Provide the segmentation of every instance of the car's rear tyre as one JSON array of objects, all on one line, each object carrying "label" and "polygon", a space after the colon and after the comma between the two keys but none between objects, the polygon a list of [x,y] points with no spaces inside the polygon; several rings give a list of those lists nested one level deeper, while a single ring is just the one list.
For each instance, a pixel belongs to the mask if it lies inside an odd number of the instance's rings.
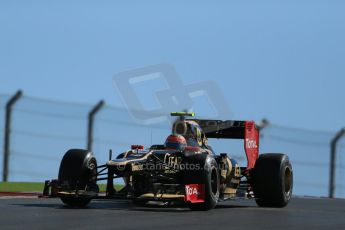
[{"label": "car's rear tyre", "polygon": [[212,209],[217,205],[219,197],[219,186],[220,188],[219,179],[219,172],[217,163],[215,159],[211,157],[207,157],[209,158],[206,158],[205,167],[203,171],[198,175],[200,183],[204,184],[205,186],[205,202],[201,203],[188,203],[188,205],[191,210],[198,211],[203,211]]},{"label": "car's rear tyre", "polygon": [[253,185],[254,193],[256,199],[256,203],[261,207],[283,207],[287,205],[291,199],[293,187],[293,172],[291,164],[287,155],[283,154],[261,154],[256,162],[254,169],[253,177],[254,187]]},{"label": "car's rear tyre", "polygon": [[[59,171],[58,182],[59,186],[62,191],[75,191],[82,190],[98,194],[97,177],[97,162],[92,152],[86,150],[76,149],[72,149],[67,151],[63,158],[61,162]],[[70,206],[78,206],[82,207],[87,205],[91,201],[92,197],[88,196],[80,195],[60,195],[62,202]]]}]

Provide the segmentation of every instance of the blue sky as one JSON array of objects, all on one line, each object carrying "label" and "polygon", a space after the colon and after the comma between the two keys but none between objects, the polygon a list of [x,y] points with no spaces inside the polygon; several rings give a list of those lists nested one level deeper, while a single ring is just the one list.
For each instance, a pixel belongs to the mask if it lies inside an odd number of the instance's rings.
[{"label": "blue sky", "polygon": [[[101,99],[105,99],[109,105],[124,106],[114,87],[112,77],[119,72],[161,63],[168,63],[174,66],[185,84],[202,81],[212,80],[217,83],[232,111],[232,118],[261,120],[264,116],[276,124],[312,129],[336,131],[345,125],[345,109],[343,103],[345,80],[345,2],[332,0],[324,1],[264,1],[104,1],[30,1],[2,0],[0,4],[0,93],[14,93],[19,87],[28,95],[58,100],[94,103]],[[147,100],[151,100],[152,94],[147,93]]]}]

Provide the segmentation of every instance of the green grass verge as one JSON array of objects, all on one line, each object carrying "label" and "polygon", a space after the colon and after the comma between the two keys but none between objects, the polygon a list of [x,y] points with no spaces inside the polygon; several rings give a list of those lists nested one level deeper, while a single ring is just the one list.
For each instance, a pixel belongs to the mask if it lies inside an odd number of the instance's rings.
[{"label": "green grass verge", "polygon": [[[41,192],[43,191],[44,183],[36,182],[0,182],[0,192]],[[104,184],[100,184],[99,187],[101,192],[104,192],[106,188],[106,185]],[[115,189],[118,190],[122,188],[124,186],[122,185],[115,185]]]},{"label": "green grass verge", "polygon": [[24,182],[0,182],[0,192],[41,192],[43,191],[44,183]]}]

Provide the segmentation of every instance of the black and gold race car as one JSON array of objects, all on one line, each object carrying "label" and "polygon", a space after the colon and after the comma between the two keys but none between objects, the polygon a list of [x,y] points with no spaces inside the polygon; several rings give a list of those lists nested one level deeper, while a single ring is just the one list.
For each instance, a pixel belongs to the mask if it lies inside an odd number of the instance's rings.
[{"label": "black and gold race car", "polygon": [[[170,115],[179,117],[172,126],[172,133],[163,145],[154,145],[147,149],[140,145],[132,145],[131,149],[118,155],[114,160],[109,152],[109,160],[106,164],[98,166],[94,154],[88,150],[72,149],[66,152],[61,162],[57,180],[46,181],[43,196],[60,197],[63,203],[72,206],[86,206],[93,198],[126,199],[132,199],[137,205],[143,205],[150,201],[165,202],[184,202],[193,210],[208,210],[214,208],[219,202],[240,197],[255,199],[257,204],[262,207],[283,207],[287,205],[292,195],[293,181],[293,171],[288,156],[284,154],[259,154],[259,129],[253,121],[213,120],[194,119],[194,113],[176,112]],[[216,154],[208,143],[208,138],[239,139],[244,140],[244,149],[247,159],[246,167],[240,167],[237,162],[225,153]],[[116,191],[113,184],[115,178],[124,178],[125,186],[120,190]],[[107,180],[106,193],[100,195],[97,181]]]}]

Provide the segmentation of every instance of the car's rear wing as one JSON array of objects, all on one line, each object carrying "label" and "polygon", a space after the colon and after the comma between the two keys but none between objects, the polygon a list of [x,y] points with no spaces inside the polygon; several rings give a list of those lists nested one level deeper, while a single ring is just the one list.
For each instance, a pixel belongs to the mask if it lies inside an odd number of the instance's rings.
[{"label": "car's rear wing", "polygon": [[197,122],[203,131],[203,132],[207,138],[232,139],[244,139],[244,147],[248,162],[247,167],[249,169],[253,168],[258,157],[259,153],[259,130],[254,121],[238,121],[228,120],[224,121],[220,120],[211,120],[193,119],[189,119]]}]

